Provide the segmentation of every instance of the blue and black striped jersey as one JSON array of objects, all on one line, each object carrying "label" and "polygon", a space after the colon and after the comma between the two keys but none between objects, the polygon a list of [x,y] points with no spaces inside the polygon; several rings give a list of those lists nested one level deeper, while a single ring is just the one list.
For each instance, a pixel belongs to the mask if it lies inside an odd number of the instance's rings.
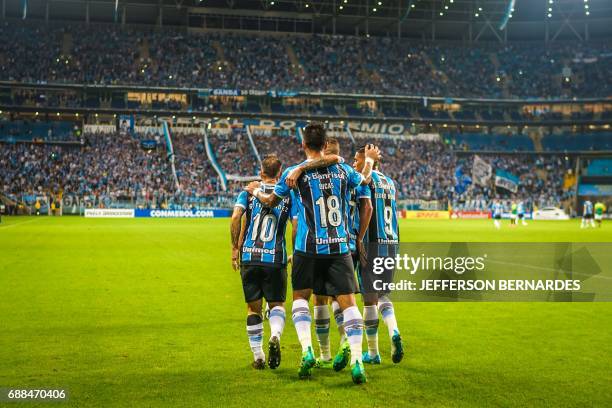
[{"label": "blue and black striped jersey", "polygon": [[495,202],[492,206],[492,217],[501,216],[503,211],[502,205],[499,202]]},{"label": "blue and black striped jersey", "polygon": [[369,184],[373,209],[372,216],[369,226],[367,235],[369,243],[390,244],[394,244],[399,242],[399,232],[397,215],[396,194],[396,189],[393,180],[386,176],[378,170],[372,172],[371,182]]},{"label": "blue and black striped jersey", "polygon": [[[295,207],[297,212],[298,224],[295,247],[296,251],[315,256],[343,255],[349,252],[349,204],[351,193],[363,181],[363,176],[345,163],[341,163],[324,168],[307,171],[300,177],[296,191]],[[295,166],[285,169],[273,192],[280,197],[288,197],[291,191],[285,182],[286,176]]]},{"label": "blue and black striped jersey", "polygon": [[593,205],[591,201],[587,200],[583,202],[583,215],[589,215],[593,214]]},{"label": "blue and black striped jersey", "polygon": [[351,196],[350,205],[349,223],[350,225],[349,229],[350,235],[350,248],[351,252],[356,252],[356,241],[359,233],[360,225],[360,200],[364,198],[371,199],[371,193],[370,189],[368,185],[359,185],[354,191]]},{"label": "blue and black striped jersey", "polygon": [[[264,206],[253,196],[244,191],[239,194],[235,206],[245,208],[246,226],[241,251],[241,264],[273,264],[284,265],[287,261],[285,234],[287,221],[291,219],[292,204],[291,197],[287,196],[275,208],[268,208]],[[262,184],[261,190],[270,194],[275,186]]]}]

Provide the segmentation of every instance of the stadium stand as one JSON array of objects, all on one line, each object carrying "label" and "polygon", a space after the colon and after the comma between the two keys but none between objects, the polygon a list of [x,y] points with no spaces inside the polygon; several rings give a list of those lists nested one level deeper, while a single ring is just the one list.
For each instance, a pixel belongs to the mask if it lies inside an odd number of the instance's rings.
[{"label": "stadium stand", "polygon": [[[214,122],[235,112],[240,120],[248,117],[255,122],[267,115],[284,115],[287,120],[304,120],[303,116],[318,115],[339,123],[331,133],[339,137],[342,153],[349,162],[356,148],[373,141],[383,149],[383,168],[398,184],[399,199],[450,202],[455,206],[470,201],[488,202],[497,195],[527,197],[540,205],[558,205],[575,193],[563,181],[576,168],[578,154],[612,151],[612,134],[609,130],[612,106],[601,99],[594,105],[577,101],[575,106],[564,106],[557,98],[603,98],[612,96],[612,47],[609,42],[491,43],[430,42],[374,36],[284,35],[205,31],[112,24],[40,24],[28,20],[0,22],[0,82],[1,109],[23,108],[25,114],[14,116],[0,112],[1,191],[14,197],[56,193],[95,197],[95,205],[134,205],[155,207],[228,206],[245,181],[259,173],[259,159],[274,152],[287,166],[303,160],[296,129],[276,126],[252,126],[252,145],[242,125],[211,129],[206,146],[200,129],[195,124],[198,113]],[[173,136],[178,186],[171,173],[169,159],[163,147],[143,148],[140,138],[109,130],[81,135],[80,129],[86,123],[113,123],[118,115],[151,109],[148,119],[164,116],[178,126],[176,116],[192,118],[193,130]],[[504,170],[519,178],[516,194],[473,185],[460,187],[458,173],[469,175],[476,153],[496,170]],[[372,129],[387,117],[408,121],[401,136],[372,130],[354,137],[345,131],[347,117],[364,119]],[[592,160],[584,172],[611,174],[606,159]],[[86,120],[77,116],[81,108],[90,109]],[[191,93],[174,89],[149,87],[190,87]],[[435,139],[420,139],[420,134],[437,135]],[[547,121],[568,123],[540,126]],[[67,111],[75,121],[63,120]],[[503,98],[492,104],[487,98]],[[352,94],[339,97],[329,93]]]},{"label": "stadium stand", "polygon": [[228,133],[212,133],[209,138],[215,153],[216,157],[224,172],[229,175],[250,176],[258,175],[259,169],[259,165],[257,159],[246,134],[240,130],[234,130]]},{"label": "stadium stand", "polygon": [[456,134],[446,135],[458,149],[478,151],[484,150],[495,151],[534,151],[534,145],[529,136],[520,134],[514,135],[488,134],[484,133],[458,133]]},{"label": "stadium stand", "polygon": [[[253,136],[257,148],[262,159],[267,156],[273,154],[278,155],[280,160],[287,166],[293,164],[298,163],[303,160],[303,155],[301,152],[301,146],[296,137],[288,132],[285,132],[280,134],[269,131],[255,130]],[[279,151],[279,146],[282,146],[282,151]]]},{"label": "stadium stand", "polygon": [[543,148],[547,151],[584,151],[607,150],[612,150],[612,133],[608,132],[600,132],[596,133],[587,133],[583,134],[569,133],[554,135],[546,135],[542,140]]},{"label": "stadium stand", "polygon": [[587,176],[608,176],[612,174],[612,159],[592,159],[585,170],[584,175]]},{"label": "stadium stand", "polygon": [[196,204],[209,202],[209,198],[215,195],[220,188],[218,184],[218,179],[210,163],[207,159],[201,135],[195,134],[181,134],[174,137],[173,142],[177,166],[177,173],[180,185],[180,191],[174,194],[179,196],[176,201]]},{"label": "stadium stand", "polygon": [[167,194],[173,191],[166,173],[165,162],[161,153],[157,151],[148,152],[141,148],[136,140],[117,134],[97,134],[87,136],[87,143],[83,146],[78,144],[68,145],[33,144],[26,143],[2,144],[2,191],[13,195],[63,191],[68,194],[103,196],[133,200],[153,192]]},{"label": "stadium stand", "polygon": [[[442,43],[433,44],[379,37],[336,37],[323,35],[278,37],[212,33],[188,34],[172,29],[157,31],[109,25],[74,25],[57,28],[29,23],[4,22],[0,27],[0,36],[6,40],[0,45],[0,55],[7,62],[0,67],[0,80],[40,83],[133,84],[244,89],[342,92],[467,97],[582,97],[609,96],[612,92],[612,86],[608,80],[612,74],[609,43],[584,43],[577,47],[570,43],[559,45],[508,45],[500,49],[484,44],[470,46]],[[565,85],[561,72],[569,66],[575,78],[583,78]],[[293,49],[301,69],[294,69],[287,54],[287,45]],[[73,41],[67,54],[61,45],[63,34],[71,34]],[[493,61],[497,61],[504,68],[502,73]],[[254,106],[248,106],[247,111],[259,112]],[[497,112],[492,112],[491,117],[498,118]]]},{"label": "stadium stand", "polygon": [[[93,196],[101,199],[111,199],[114,203],[129,202],[144,206],[158,206],[179,207],[228,205],[231,195],[242,189],[244,182],[239,181],[231,182],[227,191],[223,192],[216,175],[206,157],[201,135],[195,134],[174,135],[175,155],[180,188],[174,187],[164,149],[145,150],[138,141],[124,134],[113,133],[108,134],[87,134],[85,146],[18,143],[14,144],[0,143],[2,174],[2,192],[12,196],[41,194],[47,192]],[[376,140],[383,153],[382,169],[396,181],[400,200],[436,200],[456,202],[468,196],[488,200],[503,193],[472,186],[467,193],[457,191],[455,174],[458,167],[463,167],[468,174],[472,166],[473,154],[455,150],[443,142],[390,137]],[[527,197],[542,205],[558,203],[572,193],[563,189],[564,173],[573,168],[573,161],[556,155],[548,156],[484,153],[483,157],[495,169],[501,169],[515,174],[521,181],[516,195]],[[258,169],[257,160],[245,134],[239,131],[228,133],[212,133],[209,138],[224,171],[239,177],[256,176]],[[302,154],[297,140],[293,134],[273,134],[268,131],[254,131],[254,141],[261,157],[275,152],[287,166],[302,161]],[[342,153],[350,161],[355,148],[372,140],[356,138],[355,145],[347,136],[340,139]],[[603,162],[601,168],[608,168],[609,162]]]},{"label": "stadium stand", "polygon": [[74,124],[70,122],[64,122],[58,121],[54,122],[22,121],[0,121],[0,140],[11,141],[32,141],[36,140],[57,141],[72,141],[77,140],[78,133],[74,128]]}]

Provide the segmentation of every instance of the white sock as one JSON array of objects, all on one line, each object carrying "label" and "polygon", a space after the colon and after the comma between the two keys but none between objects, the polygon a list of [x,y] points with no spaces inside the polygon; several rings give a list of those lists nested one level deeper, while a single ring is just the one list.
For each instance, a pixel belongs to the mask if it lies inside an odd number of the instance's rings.
[{"label": "white sock", "polygon": [[363,320],[361,314],[356,306],[351,306],[343,311],[344,319],[344,325],[351,352],[351,365],[355,364],[356,361],[361,361],[362,355],[363,325]]},{"label": "white sock", "polygon": [[280,340],[282,334],[284,329],[286,315],[284,307],[280,306],[276,306],[270,310],[269,319],[270,326],[271,332],[271,337],[276,337]]},{"label": "white sock", "polygon": [[365,328],[366,337],[368,346],[368,352],[371,358],[379,354],[378,345],[378,330],[379,322],[377,306],[373,305],[371,306],[364,306],[363,316]]},{"label": "white sock", "polygon": [[497,220],[495,220],[494,223],[495,226],[498,230],[500,227],[500,222]]},{"label": "white sock", "polygon": [[343,325],[344,319],[343,314],[337,301],[334,300],[332,303],[332,308],[340,337],[340,344],[342,345],[346,339],[346,334],[344,328],[344,323]]},{"label": "white sock", "polygon": [[254,361],[260,359],[265,360],[265,355],[263,351],[262,345],[263,333],[263,323],[260,315],[247,315],[247,324],[246,328],[250,346],[254,357]]},{"label": "white sock", "polygon": [[302,351],[306,351],[310,347],[312,347],[311,330],[310,331],[311,322],[311,318],[308,301],[302,299],[298,299],[293,301],[292,310],[292,317],[299,341],[302,347]]},{"label": "white sock", "polygon": [[399,331],[394,312],[394,308],[392,303],[388,297],[384,296],[379,298],[378,304],[378,308],[382,316],[383,320],[387,326],[390,339],[396,332],[399,333]]},{"label": "white sock", "polygon": [[328,361],[331,360],[331,356],[329,336],[330,326],[330,317],[328,305],[323,305],[321,306],[314,306],[315,333],[319,344],[321,359]]}]

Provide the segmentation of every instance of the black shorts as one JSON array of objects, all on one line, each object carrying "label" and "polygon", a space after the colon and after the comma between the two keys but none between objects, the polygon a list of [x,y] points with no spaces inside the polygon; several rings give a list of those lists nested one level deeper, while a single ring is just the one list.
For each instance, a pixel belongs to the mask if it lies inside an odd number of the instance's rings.
[{"label": "black shorts", "polygon": [[523,219],[524,215],[525,214],[518,214],[518,218],[521,219]]},{"label": "black shorts", "polygon": [[360,276],[361,270],[360,257],[358,252],[353,252],[351,255],[353,261],[354,269],[356,274],[357,280],[357,289],[354,294],[357,294],[362,293],[361,288],[362,288],[361,279],[361,274]]},{"label": "black shorts", "polygon": [[501,219],[501,216],[502,215],[498,214],[493,217],[493,218],[497,220]]},{"label": "black shorts", "polygon": [[367,262],[364,266],[360,264],[358,271],[359,289],[362,295],[375,293],[381,296],[390,294],[388,287],[384,290],[375,289],[375,281],[380,281],[384,283],[390,283],[394,282],[394,269],[390,270],[385,269],[382,274],[373,272],[373,266],[375,258],[384,257],[394,258],[399,251],[399,247],[398,244],[385,244],[369,243],[367,246]]},{"label": "black shorts", "polygon": [[335,296],[355,293],[358,289],[353,266],[353,262],[350,254],[336,256],[322,257],[313,257],[305,253],[295,252],[293,256],[292,279],[292,284],[293,290],[312,289],[314,294],[328,296]]},{"label": "black shorts", "polygon": [[582,216],[584,217],[582,218],[586,219],[590,219],[594,218],[593,214],[586,214]]},{"label": "black shorts", "polygon": [[357,252],[352,252],[351,255],[353,263],[354,270],[357,272],[359,270],[360,262],[360,257],[358,252],[356,251]]},{"label": "black shorts", "polygon": [[286,266],[275,266],[273,265],[265,266],[258,264],[243,264],[240,268],[244,296],[247,303],[264,298],[269,302],[284,302],[286,298],[287,280]]}]

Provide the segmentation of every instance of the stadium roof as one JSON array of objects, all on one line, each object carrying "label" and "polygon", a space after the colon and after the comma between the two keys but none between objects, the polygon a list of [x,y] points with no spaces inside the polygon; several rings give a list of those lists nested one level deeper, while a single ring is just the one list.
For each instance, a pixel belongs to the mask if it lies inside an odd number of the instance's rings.
[{"label": "stadium roof", "polygon": [[[612,37],[612,1],[608,0],[223,0],[16,0],[15,0],[1,0],[3,18],[19,18],[55,21],[70,21],[159,25],[188,27],[196,29],[275,31],[284,32],[397,36],[412,38],[474,41],[585,40]],[[505,30],[501,28],[507,20]]]}]

